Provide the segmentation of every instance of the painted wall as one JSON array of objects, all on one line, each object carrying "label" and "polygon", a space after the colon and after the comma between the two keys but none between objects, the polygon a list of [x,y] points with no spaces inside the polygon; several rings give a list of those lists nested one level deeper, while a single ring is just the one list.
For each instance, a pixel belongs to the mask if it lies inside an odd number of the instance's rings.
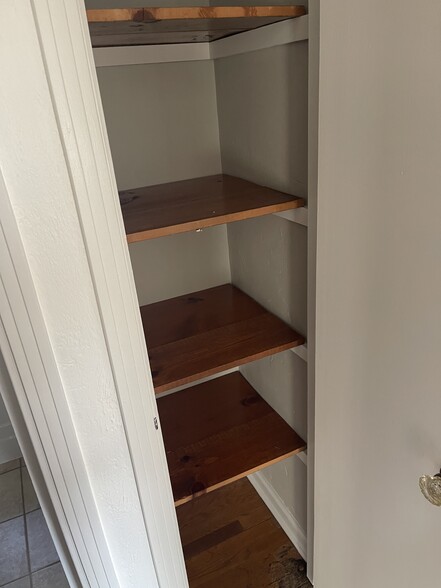
[{"label": "painted wall", "polygon": [[429,0],[417,6],[409,0],[371,1],[338,0],[321,3],[320,86],[318,184],[316,407],[316,481],[315,588],[431,587],[440,586],[440,561],[441,513],[421,496],[418,485],[419,475],[438,472],[441,464],[441,393],[441,260],[441,150],[441,69],[438,64],[441,51],[441,5],[438,0]]},{"label": "painted wall", "polygon": [[15,437],[14,431],[4,404],[0,389],[0,464],[21,457],[21,452]]},{"label": "painted wall", "polygon": [[[308,47],[306,41],[215,61],[222,163],[224,172],[307,198]],[[307,228],[274,216],[269,216],[228,225],[228,235],[232,282],[306,336],[307,300]],[[296,431],[306,439],[307,431],[307,401],[306,364],[290,351],[242,367],[241,372],[263,396]],[[295,457],[263,470],[261,474],[273,487],[306,535],[306,466],[299,458]]]},{"label": "painted wall", "polygon": [[[162,183],[221,173],[221,164],[213,61],[101,68],[97,70],[118,186],[122,189]],[[130,250],[140,304],[144,304],[229,282],[230,274],[226,226],[220,226],[201,231],[132,244]],[[152,276],[159,276],[153,281]]]},{"label": "painted wall", "polygon": [[[149,577],[152,586],[156,586],[156,578],[116,391],[105,338],[103,332],[71,184],[54,111],[31,6],[26,0],[2,3],[1,15],[5,26],[0,39],[0,68],[3,82],[0,86],[0,126],[2,133],[0,144],[0,158],[4,179],[21,236],[61,379],[68,396],[69,406],[106,540],[121,586],[139,588]],[[24,36],[18,36],[14,23],[19,21]]]}]

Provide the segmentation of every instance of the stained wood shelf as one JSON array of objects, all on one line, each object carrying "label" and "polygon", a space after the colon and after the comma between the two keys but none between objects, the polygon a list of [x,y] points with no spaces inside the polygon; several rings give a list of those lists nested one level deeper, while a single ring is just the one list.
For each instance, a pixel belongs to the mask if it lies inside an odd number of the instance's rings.
[{"label": "stained wood shelf", "polygon": [[247,219],[301,207],[306,204],[302,198],[290,195],[232,176],[221,174],[140,188],[120,192],[120,199],[127,237],[129,243],[200,229],[229,222]]},{"label": "stained wood shelf", "polygon": [[141,313],[146,339],[155,390],[158,394],[244,364],[303,344],[306,340],[277,317],[269,312],[240,290],[230,284],[216,287],[141,307]]},{"label": "stained wood shelf", "polygon": [[238,6],[216,7],[183,7],[92,9],[87,11],[89,26],[93,47],[105,47],[209,42],[287,19],[301,16],[306,13],[305,6]]},{"label": "stained wood shelf", "polygon": [[180,392],[158,399],[158,407],[174,497],[177,506],[196,497],[221,487],[304,450],[307,445],[297,434],[263,399],[238,371],[189,388]]}]

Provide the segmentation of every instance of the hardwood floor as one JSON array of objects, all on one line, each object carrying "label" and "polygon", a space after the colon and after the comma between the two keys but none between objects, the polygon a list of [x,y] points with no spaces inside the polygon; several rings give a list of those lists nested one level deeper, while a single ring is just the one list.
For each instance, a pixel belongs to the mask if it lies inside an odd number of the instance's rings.
[{"label": "hardwood floor", "polygon": [[243,479],[228,486],[194,500],[177,508],[177,512],[189,580],[191,588],[307,588],[312,586],[306,578],[306,564],[247,479]]}]

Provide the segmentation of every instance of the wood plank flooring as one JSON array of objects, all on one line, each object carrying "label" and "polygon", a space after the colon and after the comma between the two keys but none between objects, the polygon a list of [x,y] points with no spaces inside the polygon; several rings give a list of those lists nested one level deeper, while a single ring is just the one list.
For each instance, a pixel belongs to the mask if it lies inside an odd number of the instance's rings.
[{"label": "wood plank flooring", "polygon": [[244,479],[176,508],[189,580],[190,588],[312,588],[306,576],[306,564],[247,479]]}]

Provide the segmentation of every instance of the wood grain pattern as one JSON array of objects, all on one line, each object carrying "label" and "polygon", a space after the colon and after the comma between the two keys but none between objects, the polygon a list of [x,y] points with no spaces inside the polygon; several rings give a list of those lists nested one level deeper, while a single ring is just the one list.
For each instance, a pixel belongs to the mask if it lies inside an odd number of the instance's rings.
[{"label": "wood grain pattern", "polygon": [[177,43],[207,42],[286,19],[304,15],[306,11],[303,6],[231,6],[227,7],[170,7],[103,9],[87,10],[92,46],[99,47]]},{"label": "wood grain pattern", "polygon": [[190,588],[217,588],[227,586],[235,588],[312,588],[306,577],[306,565],[293,545],[273,517],[248,480],[244,479],[178,507],[177,513],[189,580]]},{"label": "wood grain pattern", "polygon": [[94,47],[105,47],[166,44],[193,43],[209,42],[235,34],[284,20],[278,17],[256,18],[250,17],[246,18],[216,19],[166,20],[146,23],[126,21],[110,23],[93,23],[89,25]]},{"label": "wood grain pattern", "polygon": [[232,222],[297,208],[305,205],[304,200],[233,176],[220,174],[211,176],[135,189],[119,192],[128,243],[195,230],[225,223]]},{"label": "wood grain pattern", "polygon": [[258,394],[239,372],[233,373],[186,389],[180,392],[158,399],[158,407],[174,497],[177,505],[223,486],[305,449],[306,444],[291,428]]},{"label": "wood grain pattern", "polygon": [[270,6],[213,6],[169,7],[153,7],[102,9],[91,9],[87,10],[88,23],[99,22],[114,22],[129,21],[144,22],[162,20],[215,19],[223,18],[262,17],[282,17],[291,18],[300,16],[306,13],[305,7],[301,5],[274,5]]},{"label": "wood grain pattern", "polygon": [[270,313],[251,298],[230,284],[221,286],[141,307],[141,314],[156,394],[220,372],[288,349],[304,343],[305,339],[282,321]]}]

